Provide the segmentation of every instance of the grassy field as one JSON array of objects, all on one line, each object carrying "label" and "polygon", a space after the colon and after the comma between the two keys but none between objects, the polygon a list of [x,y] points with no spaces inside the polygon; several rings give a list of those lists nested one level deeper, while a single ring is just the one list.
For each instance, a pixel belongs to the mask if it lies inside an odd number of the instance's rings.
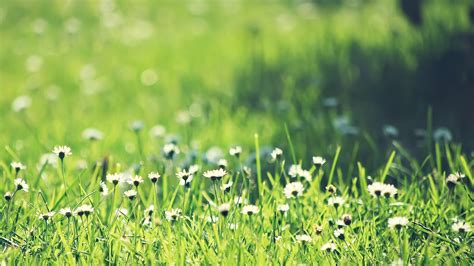
[{"label": "grassy field", "polygon": [[[0,265],[61,264],[227,264],[317,264],[472,265],[474,256],[472,235],[474,167],[469,98],[472,72],[467,35],[474,33],[469,16],[469,1],[426,0],[423,27],[414,26],[404,17],[395,1],[340,1],[339,5],[326,1],[108,1],[52,1],[21,0],[0,2],[0,194],[4,195],[0,203]],[[457,66],[448,80],[450,86],[462,88],[444,100],[454,99],[459,105],[425,102],[425,91],[412,92],[414,87],[440,84],[432,72],[418,71],[459,48],[458,59],[445,67]]]}]

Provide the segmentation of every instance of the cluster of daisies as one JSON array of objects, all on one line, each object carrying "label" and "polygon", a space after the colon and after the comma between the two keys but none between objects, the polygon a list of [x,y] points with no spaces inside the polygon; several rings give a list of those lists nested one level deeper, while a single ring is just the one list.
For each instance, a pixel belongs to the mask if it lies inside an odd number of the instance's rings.
[{"label": "cluster of daisies", "polygon": [[[214,189],[214,198],[218,203],[210,201],[209,205],[216,209],[224,219],[238,207],[237,213],[251,217],[259,213],[261,207],[249,203],[242,190],[234,198],[227,196],[234,184],[231,179],[232,175],[227,170],[227,162],[224,158],[218,161],[218,168],[205,171],[201,175],[211,181]],[[313,174],[321,169],[326,162],[325,158],[318,156],[313,156],[311,169],[303,169],[301,164],[290,165],[288,169],[283,174],[286,179],[286,183],[281,192],[287,202],[276,205],[276,212],[286,216],[294,202],[305,194],[305,190],[313,179]],[[128,184],[128,189],[123,192],[123,197],[132,202],[139,198],[138,189],[145,180],[142,176],[119,173],[107,173],[105,182],[101,181],[98,190],[103,195],[109,194],[108,182],[113,187],[114,195],[118,184]],[[331,219],[331,223],[334,228],[333,234],[334,238],[320,247],[321,250],[333,251],[337,249],[337,240],[346,240],[346,229],[354,222],[351,213],[343,213],[336,222]],[[10,166],[14,169],[15,177],[14,184],[15,188],[13,192],[6,192],[3,197],[9,204],[19,191],[28,192],[29,187],[25,180],[20,177],[26,166],[19,162],[12,162]],[[399,190],[392,184],[387,184],[380,182],[374,182],[367,186],[368,193],[375,198],[390,198],[397,199]],[[192,165],[183,169],[178,169],[175,173],[178,182],[187,192],[190,188],[195,175],[199,175],[200,165]],[[64,207],[57,212],[68,219],[75,217],[86,218],[94,212],[94,207],[88,203],[74,208]],[[337,209],[345,205],[346,200],[342,195],[338,195],[338,189],[330,183],[326,188],[328,195],[327,204]],[[400,216],[394,216],[387,219],[387,227],[393,229],[400,230],[404,227],[408,226],[410,222],[408,217]],[[177,208],[171,208],[164,211],[164,218],[171,222],[175,222],[186,216],[184,210]],[[71,147],[63,146],[57,146],[52,150],[63,165],[66,157],[72,155]],[[176,144],[170,143],[163,146],[163,154],[166,159],[172,159],[181,152]],[[155,209],[155,205],[150,205],[144,212],[142,222],[144,226],[153,224]],[[270,163],[279,163],[283,170],[284,163],[282,150],[276,147],[270,154]],[[450,188],[454,188],[465,175],[459,173],[449,174],[446,180],[446,185]],[[452,225],[452,230],[456,232],[468,232],[472,230],[470,224],[464,221],[456,221]],[[156,189],[157,183],[161,176],[160,172],[149,172],[148,179]],[[295,235],[295,240],[302,243],[312,242],[312,236],[305,233]],[[39,219],[47,222],[58,213],[49,210],[38,215]],[[229,149],[229,154],[237,158],[241,155],[242,149],[239,145]],[[102,136],[97,132],[91,130],[86,132],[91,139],[98,139]],[[122,208],[116,209],[116,215],[126,215],[128,211]],[[243,166],[241,174],[250,176],[251,169]],[[316,225],[314,232],[320,235],[323,231],[323,226]],[[207,218],[207,222],[215,222],[220,218],[212,215]],[[228,228],[236,229],[238,224],[228,222]],[[281,236],[274,235],[275,241],[281,240]],[[141,125],[134,125],[138,128]]]}]

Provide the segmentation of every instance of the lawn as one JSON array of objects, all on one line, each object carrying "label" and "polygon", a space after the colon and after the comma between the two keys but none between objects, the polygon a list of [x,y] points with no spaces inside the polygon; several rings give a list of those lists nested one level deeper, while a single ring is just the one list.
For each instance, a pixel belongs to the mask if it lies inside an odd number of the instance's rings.
[{"label": "lawn", "polygon": [[472,42],[474,30],[473,7],[469,1],[426,0],[423,9],[423,25],[417,25],[399,9],[399,1],[252,1],[248,0],[194,1],[85,1],[8,0],[0,2],[0,195],[0,265],[63,264],[207,264],[218,265],[314,264],[473,265],[473,224],[474,151],[472,118],[469,114],[473,82]]}]

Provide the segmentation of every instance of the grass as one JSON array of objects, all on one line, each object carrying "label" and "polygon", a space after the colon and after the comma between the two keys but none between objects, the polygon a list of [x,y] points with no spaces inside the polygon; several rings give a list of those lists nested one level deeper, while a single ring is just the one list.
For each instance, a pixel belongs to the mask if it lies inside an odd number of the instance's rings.
[{"label": "grass", "polygon": [[[370,74],[381,79],[380,62],[395,60],[407,73],[417,66],[419,52],[443,41],[444,34],[469,31],[468,2],[429,1],[426,10],[426,25],[421,29],[413,28],[399,12],[395,1],[364,2],[357,6],[345,5],[335,8],[288,1],[270,1],[260,4],[250,1],[213,1],[205,2],[183,1],[183,5],[159,1],[115,1],[114,6],[92,1],[42,1],[20,0],[0,2],[0,173],[1,177],[0,194],[6,196],[0,202],[0,265],[46,264],[387,264],[400,261],[406,264],[472,264],[473,233],[452,229],[463,220],[469,225],[473,222],[473,152],[461,141],[443,141],[432,137],[436,128],[437,108],[422,114],[428,132],[419,146],[391,137],[378,138],[369,127],[357,127],[359,134],[343,134],[335,123],[345,117],[351,126],[358,114],[350,103],[350,90],[358,84],[352,62],[355,46],[367,57]],[[399,190],[396,197],[374,197],[369,189],[376,182],[392,184]],[[116,173],[124,177],[142,176],[145,181],[137,186],[122,182],[115,186],[106,177]],[[206,171],[219,168],[219,159],[227,159],[226,176],[214,181],[203,176]],[[200,166],[188,186],[182,186],[176,174],[192,165]],[[300,181],[304,189],[298,198],[285,198],[285,186]],[[51,151],[58,144],[72,147],[72,155],[60,160]],[[83,136],[85,128],[98,128],[104,135],[94,142]],[[399,229],[389,227],[389,218],[407,217],[408,223]],[[32,101],[21,111],[13,110],[21,95]],[[458,172],[464,175],[454,187],[448,188],[447,178]],[[163,149],[171,142],[181,151],[167,157]],[[269,155],[276,146],[282,148],[284,154],[273,162]],[[228,149],[239,144],[244,150],[238,157],[229,155]],[[337,97],[338,107],[324,107],[325,97]],[[246,204],[256,205],[258,212],[251,215],[241,213]],[[323,166],[312,164],[312,155],[322,155],[327,161]],[[292,164],[300,164],[302,169],[297,177],[288,176]],[[59,211],[65,208],[84,214],[67,218]],[[22,178],[29,187],[28,193],[18,188],[15,178]],[[146,176],[157,171],[161,176],[155,185]],[[350,226],[338,223],[345,214],[352,216]],[[221,214],[218,207],[230,203],[227,217]],[[16,172],[11,162],[20,162],[27,167]],[[138,192],[132,201],[123,193],[132,189]],[[344,239],[333,234],[341,225],[344,230]],[[282,204],[288,204],[289,209],[285,215],[279,210]],[[338,197],[345,200],[336,207],[330,204]],[[334,244],[335,251],[320,250],[328,244]],[[332,194],[325,188],[333,184],[337,191]],[[230,191],[224,192],[220,186],[230,183]],[[236,196],[248,203],[235,204]],[[365,125],[375,122],[367,116]]]},{"label": "grass", "polygon": [[[182,153],[170,161],[159,156],[153,160],[145,160],[140,168],[124,167],[120,161],[109,159],[87,169],[78,169],[72,165],[77,160],[74,154],[64,159],[66,186],[62,182],[60,165],[45,164],[37,170],[33,166],[19,172],[18,176],[26,179],[31,188],[28,192],[16,191],[11,181],[16,175],[14,170],[4,163],[2,169],[6,182],[3,188],[15,193],[13,199],[2,203],[2,258],[11,264],[30,264],[45,261],[61,264],[88,263],[179,263],[231,264],[294,263],[388,263],[401,259],[404,263],[421,264],[470,264],[472,252],[472,233],[454,232],[451,227],[458,220],[473,221],[471,172],[474,161],[468,161],[460,154],[451,158],[454,168],[447,167],[442,173],[426,164],[417,164],[393,152],[387,162],[369,177],[359,162],[357,177],[345,181],[343,168],[337,165],[337,156],[324,165],[315,167],[307,160],[301,160],[303,168],[310,169],[312,181],[301,177],[291,178],[287,176],[285,164],[288,153],[273,163],[266,157],[257,160],[262,166],[248,165],[253,171],[249,176],[241,170],[242,160],[250,151],[245,150],[239,158],[228,155],[228,173],[222,180],[212,181],[202,175],[205,170],[217,168],[215,164],[203,163],[199,155],[195,162],[202,167],[194,176],[189,189],[177,184],[176,170],[186,155]],[[162,175],[155,187],[148,178],[139,185],[137,198],[130,200],[122,193],[134,186],[124,183],[117,186],[107,183],[109,194],[104,197],[99,191],[99,184],[103,176],[101,163],[107,163],[109,173],[120,172],[145,176],[150,172],[159,171]],[[386,182],[396,185],[398,191],[396,198],[376,197],[368,193],[367,182],[381,181],[386,176]],[[58,213],[46,221],[39,219],[39,214],[67,207],[74,209],[83,204],[90,204],[94,209],[90,215],[66,217]],[[301,197],[286,199],[283,191],[286,180],[303,182],[304,192]],[[241,214],[242,206],[232,202],[238,194],[261,209],[258,213],[251,215]],[[340,226],[337,222],[345,214],[352,215],[352,224],[343,227],[345,239],[336,238],[333,233]],[[447,187],[446,176],[460,169],[468,175],[452,188]],[[399,230],[388,227],[388,219],[397,216],[407,217],[410,222]],[[177,207],[183,211],[176,221],[167,221],[165,212]],[[335,174],[332,184],[338,189],[333,195],[324,189],[330,173]],[[344,198],[346,202],[336,207],[328,205],[328,198],[336,196]],[[219,214],[217,206],[230,202],[229,216],[225,217]],[[321,246],[330,241],[336,245],[336,251],[320,251]],[[235,181],[230,191],[225,193],[217,188],[229,181]],[[289,204],[289,210],[285,215],[277,210],[277,204]],[[298,234],[311,236],[311,242],[296,241]],[[162,184],[168,181],[170,194],[164,194]],[[157,147],[147,152],[156,156],[162,152]],[[126,215],[114,215],[118,208],[124,208]],[[269,167],[276,170],[259,173],[257,169]],[[154,211],[150,214],[143,211],[154,203]],[[270,177],[260,183],[259,175]],[[451,152],[457,148],[446,147],[447,151]],[[149,215],[150,223],[142,224]],[[316,230],[317,226],[322,226],[321,233]],[[91,152],[92,144],[85,151]]]}]

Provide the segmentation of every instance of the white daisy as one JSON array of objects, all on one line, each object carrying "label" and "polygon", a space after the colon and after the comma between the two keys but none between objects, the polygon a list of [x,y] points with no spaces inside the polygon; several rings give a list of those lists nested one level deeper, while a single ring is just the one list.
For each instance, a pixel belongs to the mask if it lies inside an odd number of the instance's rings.
[{"label": "white daisy", "polygon": [[180,153],[178,146],[173,143],[167,143],[169,144],[165,144],[163,148],[163,153],[166,159],[173,159],[176,155]]},{"label": "white daisy", "polygon": [[220,168],[219,169],[206,171],[203,175],[208,178],[212,180],[213,181],[223,179],[221,178],[227,174],[227,173],[224,169]]},{"label": "white daisy", "polygon": [[316,166],[320,165],[320,166],[324,165],[326,161],[323,157],[319,156],[313,156],[312,159],[314,165]]},{"label": "white daisy", "polygon": [[26,169],[26,166],[24,165],[20,162],[11,162],[11,164],[10,164],[13,169],[17,172],[19,172],[21,170]]},{"label": "white daisy", "polygon": [[29,188],[28,183],[27,185],[26,181],[21,178],[18,178],[14,180],[14,183],[17,191],[22,190],[25,192],[28,192]]},{"label": "white daisy", "polygon": [[393,217],[388,219],[388,227],[391,228],[401,229],[403,226],[407,226],[409,222],[407,218],[405,217]]},{"label": "white daisy", "polygon": [[300,176],[304,178],[309,182],[313,181],[312,180],[312,176],[310,172],[311,171],[305,170],[302,169],[299,173],[299,177]]},{"label": "white daisy", "polygon": [[121,176],[124,176],[120,173],[116,173],[112,174],[107,174],[106,179],[107,181],[111,183],[115,186],[116,185],[121,181],[123,177]]},{"label": "white daisy", "polygon": [[258,207],[254,205],[247,205],[243,207],[241,212],[243,213],[241,214],[245,214],[251,216],[249,215],[257,214],[259,211],[259,207]]},{"label": "white daisy", "polygon": [[271,161],[274,162],[279,159],[283,155],[283,151],[280,148],[276,148],[270,153]]},{"label": "white daisy", "polygon": [[4,194],[4,198],[7,202],[11,200],[13,196],[11,192],[8,191]]},{"label": "white daisy", "polygon": [[235,198],[234,196],[234,204],[238,205],[247,204],[248,202],[248,200],[240,196],[236,196]]},{"label": "white daisy", "polygon": [[39,219],[42,220],[47,221],[55,215],[55,212],[54,211],[50,211],[52,212],[43,213],[39,215]]},{"label": "white daisy", "polygon": [[303,194],[304,188],[303,184],[300,182],[293,182],[286,185],[283,192],[284,192],[286,198],[294,198],[299,197]]},{"label": "white daisy", "polygon": [[80,216],[84,216],[82,215],[89,216],[94,210],[94,209],[91,205],[87,204],[84,204],[84,205],[77,207],[74,213],[75,215]]},{"label": "white daisy", "polygon": [[229,149],[229,154],[232,156],[239,157],[242,152],[242,150],[241,146],[234,146]]},{"label": "white daisy", "polygon": [[164,126],[160,125],[154,125],[150,130],[150,135],[155,138],[158,138],[164,136],[166,132],[166,128]]},{"label": "white daisy", "polygon": [[288,174],[293,178],[296,178],[302,170],[301,165],[297,164],[294,164],[290,166]]},{"label": "white daisy", "polygon": [[227,168],[228,164],[227,160],[225,159],[219,159],[217,163],[219,168],[220,169],[225,170]]},{"label": "white daisy", "polygon": [[53,153],[55,154],[62,160],[66,157],[72,155],[71,148],[67,146],[55,146],[53,149]]},{"label": "white daisy", "polygon": [[330,184],[326,186],[326,191],[331,194],[334,194],[337,190],[337,189],[334,185]]},{"label": "white daisy", "polygon": [[321,246],[321,251],[335,251],[337,249],[337,245],[331,241],[326,243]]},{"label": "white daisy", "polygon": [[234,182],[230,181],[229,182],[224,184],[221,186],[221,190],[225,193],[226,193],[230,192],[231,186],[232,188],[233,183]]},{"label": "white daisy", "polygon": [[142,183],[144,182],[143,178],[141,176],[137,175],[134,176],[128,180],[128,183],[135,186],[136,187],[137,187]]},{"label": "white daisy", "polygon": [[230,209],[230,205],[229,203],[225,203],[218,206],[218,210],[221,214],[222,215],[225,217],[228,215]]},{"label": "white daisy", "polygon": [[452,226],[452,230],[455,232],[461,232],[459,233],[469,232],[471,231],[471,227],[470,224],[463,221],[461,221],[454,223]]},{"label": "white daisy", "polygon": [[352,222],[352,216],[349,214],[345,214],[341,216],[343,217],[341,218],[345,225],[347,225],[347,226],[351,224]]},{"label": "white daisy", "polygon": [[459,172],[455,172],[457,173],[450,174],[446,179],[446,181],[448,188],[454,188],[458,183],[461,179],[465,177],[465,175]]},{"label": "white daisy", "polygon": [[367,186],[369,192],[372,196],[377,197],[381,196],[385,189],[385,185],[383,183],[379,182],[375,182]]},{"label": "white daisy", "polygon": [[334,236],[339,239],[344,240],[345,236],[345,233],[343,228],[338,228],[340,229],[336,229],[334,232]]},{"label": "white daisy", "polygon": [[150,179],[152,183],[156,183],[161,176],[158,172],[152,172],[148,174],[148,178]]},{"label": "white daisy", "polygon": [[333,206],[337,208],[341,205],[343,205],[345,203],[345,199],[343,197],[337,196],[336,197],[332,197],[328,198],[328,204],[329,206]]},{"label": "white daisy", "polygon": [[311,236],[304,234],[300,235],[296,235],[296,240],[299,242],[306,243],[306,242],[308,243],[312,241],[312,240]]},{"label": "white daisy", "polygon": [[100,184],[99,191],[103,196],[107,196],[109,191],[107,185],[106,186],[105,182],[101,181]]},{"label": "white daisy", "polygon": [[128,214],[128,210],[124,208],[120,208],[116,209],[115,215],[118,216],[127,216]]},{"label": "white daisy", "polygon": [[130,127],[133,131],[138,133],[139,132],[143,129],[145,125],[144,125],[143,121],[137,120],[133,121],[132,120],[132,124],[131,122]]},{"label": "white daisy", "polygon": [[168,211],[165,211],[165,216],[168,221],[175,221],[181,217],[181,213],[182,213],[181,209],[172,209]]},{"label": "white daisy", "polygon": [[191,182],[193,178],[193,175],[189,172],[188,172],[184,169],[177,173],[176,172],[176,176],[180,179],[180,185],[184,186],[189,187]]},{"label": "white daisy", "polygon": [[59,213],[67,218],[70,218],[73,214],[72,210],[68,207],[64,208],[63,208],[59,210]]},{"label": "white daisy", "polygon": [[83,138],[90,141],[95,141],[103,139],[103,134],[100,130],[93,128],[86,128],[82,133]]},{"label": "white daisy", "polygon": [[199,171],[200,168],[199,165],[195,164],[190,166],[189,165],[188,172],[194,175],[195,174]]},{"label": "white daisy", "polygon": [[152,203],[148,208],[144,210],[144,215],[147,216],[151,216],[154,212],[154,206]]},{"label": "white daisy", "polygon": [[15,99],[12,103],[12,110],[15,112],[20,112],[24,110],[25,110],[31,106],[31,103],[32,101],[30,97],[25,95],[23,95],[16,98]]},{"label": "white daisy", "polygon": [[133,200],[135,199],[137,195],[137,191],[136,191],[132,189],[131,190],[125,191],[124,194],[128,199]]},{"label": "white daisy", "polygon": [[286,214],[289,210],[289,208],[290,208],[288,204],[280,204],[277,206],[277,210],[282,213]]}]

